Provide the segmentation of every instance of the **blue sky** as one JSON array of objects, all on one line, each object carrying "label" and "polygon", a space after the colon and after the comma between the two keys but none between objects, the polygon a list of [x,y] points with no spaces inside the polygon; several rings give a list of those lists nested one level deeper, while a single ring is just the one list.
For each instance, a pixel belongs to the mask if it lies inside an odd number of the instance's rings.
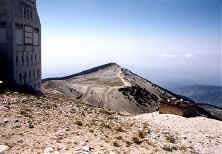
[{"label": "blue sky", "polygon": [[42,45],[43,67],[43,77],[62,76],[75,73],[91,67],[110,62],[115,62],[153,81],[164,85],[176,83],[183,84],[222,84],[222,70],[221,31],[222,27],[221,23],[222,17],[221,11],[222,3],[220,0],[68,0],[64,1],[58,0],[49,1],[41,0],[37,0],[38,4],[38,9],[42,24]]}]

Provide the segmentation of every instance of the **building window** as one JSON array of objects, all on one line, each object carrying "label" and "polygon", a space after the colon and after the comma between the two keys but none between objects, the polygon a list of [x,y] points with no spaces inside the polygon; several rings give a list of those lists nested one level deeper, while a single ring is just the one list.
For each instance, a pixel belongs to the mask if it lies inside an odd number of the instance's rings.
[{"label": "building window", "polygon": [[29,58],[30,57],[26,56],[26,62],[28,66],[29,64]]},{"label": "building window", "polygon": [[28,83],[27,82],[27,75],[26,71],[23,75],[24,84]]},{"label": "building window", "polygon": [[33,28],[29,26],[25,26],[25,44],[28,45],[32,45],[33,43]]},{"label": "building window", "polygon": [[20,64],[19,63],[19,58],[17,54],[16,56],[16,65]]},{"label": "building window", "polygon": [[33,44],[37,46],[39,45],[39,40],[40,42],[39,37],[39,30],[37,29],[34,30],[33,39]]},{"label": "building window", "polygon": [[31,7],[28,7],[28,18],[29,20],[33,20],[33,12]]},{"label": "building window", "polygon": [[32,72],[33,78],[35,81],[35,71]]},{"label": "building window", "polygon": [[22,65],[24,65],[24,55],[22,55]]},{"label": "building window", "polygon": [[16,39],[15,40],[17,45],[23,45],[24,43],[24,39],[23,26],[18,24],[16,24],[16,33],[15,37]]},{"label": "building window", "polygon": [[16,44],[19,45],[23,45],[24,43],[24,42],[23,39],[24,41],[23,37],[24,39],[23,30],[21,29],[16,29]]},{"label": "building window", "polygon": [[37,64],[37,55],[35,55],[35,64]]},{"label": "building window", "polygon": [[33,12],[31,8],[30,15],[30,19],[33,20]]},{"label": "building window", "polygon": [[21,83],[22,81],[22,73],[19,73],[19,79]]},{"label": "building window", "polygon": [[38,68],[37,73],[38,77],[40,77],[41,76],[40,71]]},{"label": "building window", "polygon": [[30,58],[31,59],[31,63],[33,66],[33,56],[32,54]]},{"label": "building window", "polygon": [[37,79],[37,69],[35,72],[35,79]]},{"label": "building window", "polygon": [[31,71],[29,71],[29,80],[31,81],[32,80]]},{"label": "building window", "polygon": [[28,5],[24,5],[23,8],[23,15],[25,19],[29,20],[33,20],[33,12],[32,7]]},{"label": "building window", "polygon": [[26,13],[27,15],[26,11],[27,11],[25,6],[23,9],[23,17],[26,18]]}]

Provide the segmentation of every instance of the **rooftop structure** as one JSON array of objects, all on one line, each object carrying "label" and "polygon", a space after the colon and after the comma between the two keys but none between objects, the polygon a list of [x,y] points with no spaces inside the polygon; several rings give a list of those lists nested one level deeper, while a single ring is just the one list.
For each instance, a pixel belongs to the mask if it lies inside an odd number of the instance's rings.
[{"label": "rooftop structure", "polygon": [[41,27],[39,17],[37,11],[36,4],[36,0],[0,0],[0,68],[1,66],[0,80],[6,81],[10,84],[14,86],[27,86],[31,88],[36,90],[40,90],[41,80]]}]

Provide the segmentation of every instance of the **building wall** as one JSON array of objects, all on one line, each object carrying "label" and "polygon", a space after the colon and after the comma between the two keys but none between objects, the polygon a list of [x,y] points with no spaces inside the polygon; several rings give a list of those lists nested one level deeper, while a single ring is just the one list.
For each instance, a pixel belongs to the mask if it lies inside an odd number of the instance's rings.
[{"label": "building wall", "polygon": [[11,66],[12,62],[11,56],[9,55],[12,55],[12,51],[10,47],[12,46],[11,41],[10,34],[13,32],[11,32],[9,27],[9,23],[11,20],[9,8],[9,3],[11,3],[7,0],[0,0],[0,25],[1,31],[0,40],[0,68],[1,70],[0,79],[5,80],[12,80],[12,76],[13,70]]},{"label": "building wall", "polygon": [[[18,85],[24,85],[29,86],[35,89],[40,89],[41,79],[41,29],[39,17],[37,12],[35,0],[7,0],[7,9],[8,19],[2,19],[2,23],[7,22],[7,43],[3,43],[6,47],[1,55],[7,57],[6,67],[10,72],[7,80],[11,83]],[[4,42],[6,40],[3,34],[0,41]],[[5,31],[0,29],[0,33],[5,34]],[[5,0],[0,0],[0,5],[3,1]],[[1,48],[1,42],[0,44],[0,50]],[[1,17],[0,22],[1,24]]]}]

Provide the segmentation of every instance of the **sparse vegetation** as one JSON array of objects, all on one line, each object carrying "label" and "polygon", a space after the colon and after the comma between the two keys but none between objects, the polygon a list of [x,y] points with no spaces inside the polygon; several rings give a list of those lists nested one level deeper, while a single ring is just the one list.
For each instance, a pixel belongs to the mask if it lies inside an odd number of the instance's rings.
[{"label": "sparse vegetation", "polygon": [[122,146],[116,141],[114,141],[113,144],[113,146],[118,147]]},{"label": "sparse vegetation", "polygon": [[166,138],[167,141],[171,143],[176,143],[176,141],[175,137],[171,135],[167,135]]},{"label": "sparse vegetation", "polygon": [[118,132],[125,132],[125,130],[120,126],[119,126],[114,129]]},{"label": "sparse vegetation", "polygon": [[129,141],[126,141],[126,147],[130,147],[133,143]]},{"label": "sparse vegetation", "polygon": [[20,110],[20,114],[24,116],[25,117],[33,118],[32,117],[31,110],[27,108],[24,108]]},{"label": "sparse vegetation", "polygon": [[123,137],[121,136],[117,136],[116,139],[119,140],[123,140]]},{"label": "sparse vegetation", "polygon": [[170,146],[165,146],[164,145],[163,150],[167,151],[172,152],[175,150],[177,150],[177,147],[173,146],[172,147]]},{"label": "sparse vegetation", "polygon": [[101,129],[102,128],[111,129],[111,125],[110,127],[109,123],[104,123],[106,122],[100,124]]},{"label": "sparse vegetation", "polygon": [[183,146],[181,146],[177,148],[179,149],[177,150],[186,151],[187,149],[187,147]]},{"label": "sparse vegetation", "polygon": [[92,129],[89,130],[90,133],[94,133],[94,130]]},{"label": "sparse vegetation", "polygon": [[147,133],[148,132],[143,131],[139,131],[138,134],[139,137],[142,138],[142,139],[146,137]]},{"label": "sparse vegetation", "polygon": [[142,143],[142,141],[139,137],[136,136],[132,137],[132,139],[133,143],[138,144],[138,145]]},{"label": "sparse vegetation", "polygon": [[108,115],[110,115],[115,114],[111,111],[105,110],[106,109],[102,109],[101,108],[100,113]]},{"label": "sparse vegetation", "polygon": [[74,123],[77,124],[79,126],[83,126],[83,125],[82,121],[78,120]]}]

